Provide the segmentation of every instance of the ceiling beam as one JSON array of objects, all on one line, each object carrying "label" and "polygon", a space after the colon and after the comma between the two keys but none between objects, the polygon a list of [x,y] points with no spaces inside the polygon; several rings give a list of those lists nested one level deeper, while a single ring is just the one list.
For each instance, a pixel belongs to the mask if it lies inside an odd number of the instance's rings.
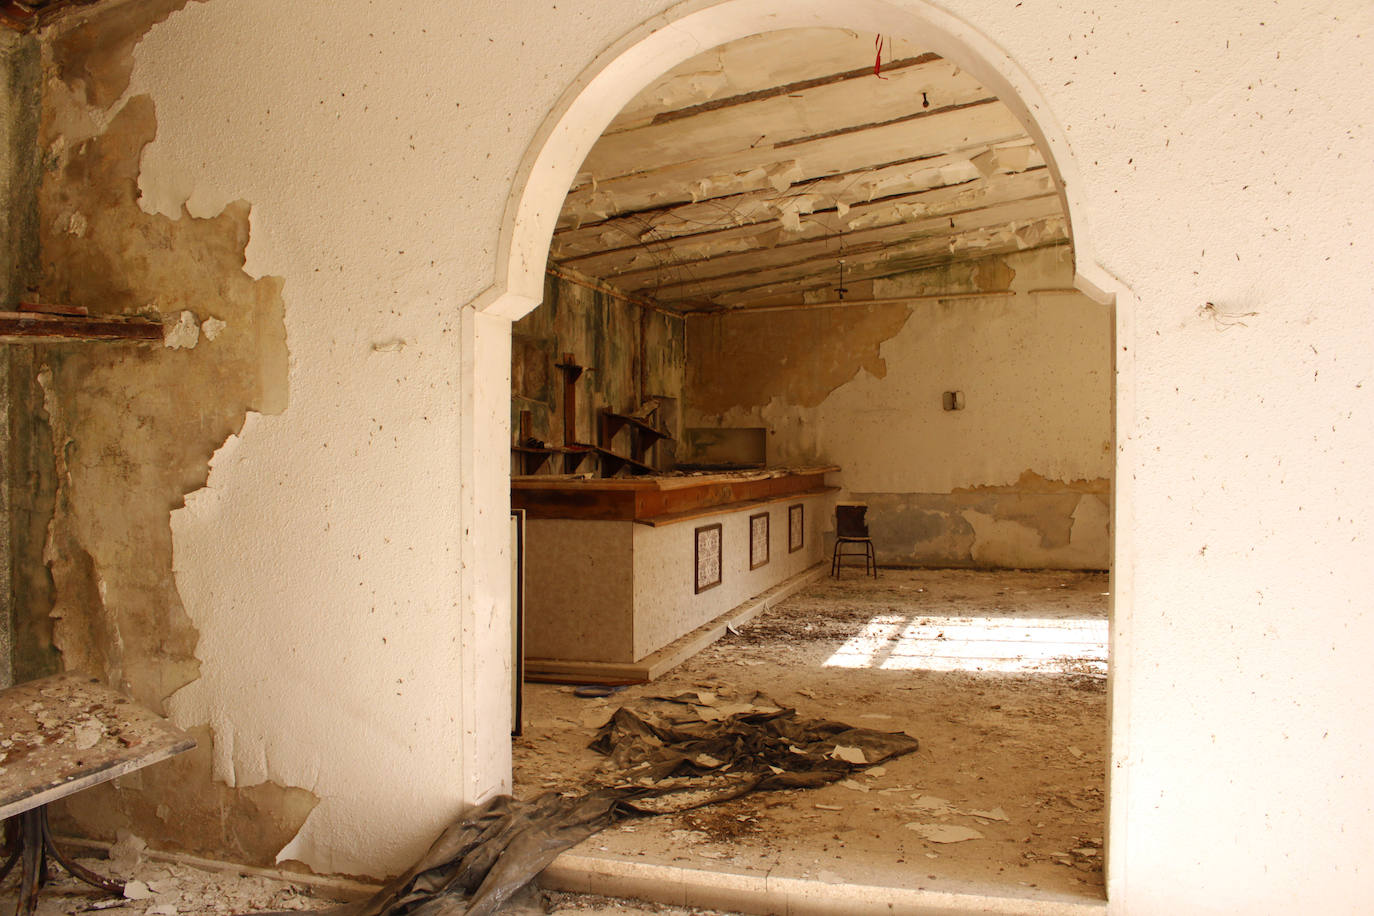
[{"label": "ceiling beam", "polygon": [[[859,69],[872,79],[876,52],[873,34],[822,28],[796,28],[757,34],[710,49],[676,66],[651,83],[630,101],[604,132],[611,133],[651,123],[657,114],[691,107],[716,99],[742,95],[766,87],[776,87]],[[884,73],[898,61],[919,57],[929,49],[896,36],[888,36]]]},{"label": "ceiling beam", "polygon": [[[696,150],[697,159],[658,166],[627,176],[602,179],[569,191],[563,212],[579,214],[584,218],[604,219],[619,213],[767,188],[784,191],[796,181],[851,172],[880,163],[929,158],[931,168],[963,162],[992,146],[1027,139],[1021,124],[1003,104],[993,101],[981,105],[917,121],[901,121],[855,134],[828,136],[788,148],[784,156],[768,149],[752,149],[719,155]],[[654,154],[643,150],[639,152],[641,165]]]},{"label": "ceiling beam", "polygon": [[675,163],[693,159],[703,147],[719,155],[798,145],[823,138],[837,129],[854,129],[891,120],[927,118],[961,110],[963,106],[994,101],[980,84],[949,61],[938,59],[901,70],[882,80],[874,79],[859,90],[848,83],[833,83],[733,107],[707,110],[693,116],[603,135],[591,149],[581,167],[574,189],[596,177],[598,182],[645,171],[646,162]]},{"label": "ceiling beam", "polygon": [[1059,214],[1061,205],[1057,193],[1042,189],[1031,195],[992,202],[975,197],[959,210],[951,208],[915,218],[916,208],[895,205],[883,211],[881,224],[853,231],[840,231],[836,226],[815,222],[816,231],[789,239],[780,233],[760,232],[748,239],[750,245],[733,251],[714,236],[700,245],[678,244],[654,250],[651,246],[635,254],[644,255],[617,268],[603,258],[579,262],[578,270],[607,278],[623,289],[669,288],[697,284],[706,279],[754,275],[762,271],[819,258],[855,257],[905,238],[947,237],[972,229],[988,228],[1011,222],[1033,220]]},{"label": "ceiling beam", "polygon": [[[667,123],[744,104],[754,103],[782,96],[795,95],[804,91],[857,79],[871,79],[877,75],[873,66],[866,66],[861,68],[795,81],[780,85],[722,98],[710,100],[686,107],[658,112],[649,123],[656,125]],[[882,66],[881,72],[887,74],[886,79],[890,79],[893,72],[941,60],[940,56],[930,51],[916,56],[892,61]],[[619,132],[608,129],[607,134]]]},{"label": "ceiling beam", "polygon": [[[893,193],[851,204],[842,201],[849,191],[839,182],[817,182],[794,188],[795,194],[780,197],[759,191],[717,203],[686,206],[659,213],[652,224],[628,217],[603,224],[601,232],[556,233],[551,250],[552,260],[605,276],[622,275],[640,269],[653,269],[667,261],[696,260],[910,221],[915,218],[935,217],[1052,193],[1055,187],[1045,167],[982,179],[972,165],[952,175],[960,181],[932,188]],[[871,186],[889,190],[921,185],[952,173],[948,168],[928,175],[878,177]],[[724,227],[712,229],[708,221],[714,219]]]},{"label": "ceiling beam", "polygon": [[955,301],[971,299],[1010,298],[1018,294],[1012,290],[990,290],[941,293],[890,297],[872,297],[770,305],[684,308],[677,313],[682,316],[698,316],[702,315],[725,316],[732,314],[755,314],[782,311],[799,311],[908,304],[917,302],[936,301]]},{"label": "ceiling beam", "polygon": [[[880,247],[844,254],[846,283],[891,276],[958,260],[966,260],[1059,244],[1069,240],[1063,218],[1057,215],[1012,225],[997,224],[969,229],[955,234],[898,239]],[[638,292],[671,309],[677,301],[732,303],[837,286],[839,277],[838,253],[831,251],[828,256],[818,256],[753,272],[650,287],[639,287]]]}]

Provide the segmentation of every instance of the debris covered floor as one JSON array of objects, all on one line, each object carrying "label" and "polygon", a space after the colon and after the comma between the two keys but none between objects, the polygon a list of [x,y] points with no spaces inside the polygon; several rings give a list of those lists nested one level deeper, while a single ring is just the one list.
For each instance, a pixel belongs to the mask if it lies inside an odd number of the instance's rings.
[{"label": "debris covered floor", "polygon": [[[325,911],[345,899],[355,899],[363,892],[340,893],[335,889],[241,873],[232,868],[210,870],[185,864],[147,859],[141,853],[142,842],[125,840],[115,846],[112,859],[84,857],[86,850],[72,849],[81,865],[128,882],[125,899],[113,898],[55,870],[53,882],[41,892],[35,916],[74,916],[97,913],[107,916],[230,916],[260,912]],[[532,888],[511,901],[503,912],[516,916],[711,916],[720,911],[658,906],[600,896],[542,891]],[[0,914],[14,913],[16,902],[13,874],[0,889]]]},{"label": "debris covered floor", "polygon": [[1104,573],[886,569],[876,581],[847,570],[843,580],[821,579],[654,682],[630,687],[606,699],[580,699],[568,687],[526,684],[524,735],[515,741],[516,795],[527,798],[552,788],[577,787],[602,760],[585,746],[613,710],[631,698],[702,691],[725,712],[760,691],[800,714],[913,735],[922,743],[919,751],[823,789],[756,794],[694,811],[632,820],[590,838],[573,851],[689,868],[959,892],[1023,893],[1101,899],[1107,730],[1105,684],[1108,576]]}]

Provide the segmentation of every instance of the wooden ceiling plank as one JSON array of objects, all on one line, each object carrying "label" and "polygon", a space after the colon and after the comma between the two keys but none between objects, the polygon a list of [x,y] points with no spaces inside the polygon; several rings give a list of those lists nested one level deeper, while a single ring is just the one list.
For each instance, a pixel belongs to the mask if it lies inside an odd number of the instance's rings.
[{"label": "wooden ceiling plank", "polygon": [[[1038,166],[1023,172],[968,178],[954,183],[925,188],[932,176],[928,171],[915,175],[899,169],[827,179],[794,187],[791,198],[770,192],[754,192],[728,199],[667,209],[646,217],[626,217],[601,224],[599,228],[556,233],[550,255],[555,262],[567,264],[582,262],[593,269],[620,270],[646,249],[664,252],[681,243],[699,245],[714,238],[722,241],[735,236],[757,238],[757,229],[777,230],[781,241],[799,240],[832,231],[811,216],[852,228],[963,209],[1041,194],[1054,189],[1047,168]],[[790,209],[799,214],[800,231],[782,233],[781,215]],[[841,217],[835,203],[846,198],[857,202],[843,204],[848,210]],[[866,193],[878,189],[887,192],[873,199],[865,199]]]},{"label": "wooden ceiling plank", "polygon": [[950,235],[969,229],[980,229],[1022,219],[1035,219],[1059,213],[1058,195],[1044,193],[981,206],[973,206],[929,216],[917,216],[895,212],[880,224],[852,231],[839,231],[835,225],[819,221],[806,223],[804,233],[783,237],[780,233],[755,227],[752,235],[735,236],[723,241],[715,238],[699,245],[648,246],[630,255],[623,268],[611,269],[599,264],[592,273],[605,277],[626,290],[672,285],[674,275],[689,275],[698,279],[731,274],[748,274],[765,266],[808,258],[812,252],[860,252],[904,237]]},{"label": "wooden ceiling plank", "polygon": [[[923,191],[965,182],[964,178],[931,167],[929,157],[870,166],[795,183],[780,195],[774,188],[742,192],[693,202],[683,202],[622,213],[609,219],[586,221],[576,226],[565,212],[553,237],[553,251],[555,258],[568,258],[613,248],[628,238],[633,244],[648,231],[658,240],[698,232],[712,227],[725,228],[740,225],[743,217],[762,209],[766,211],[779,199],[805,196],[841,201],[850,206],[901,193]],[[999,154],[994,175],[1035,171],[1046,166],[1033,146]]]},{"label": "wooden ceiling plank", "polygon": [[[648,123],[661,112],[683,109],[715,99],[739,95],[767,86],[793,83],[863,67],[871,76],[875,52],[873,34],[828,28],[783,29],[748,37],[703,52],[669,70],[634,97],[605,131],[611,133]],[[884,72],[895,60],[916,58],[926,49],[906,39],[888,37],[884,57]]]},{"label": "wooden ceiling plank", "polygon": [[[846,270],[846,286],[851,288],[857,283],[895,277],[968,262],[1069,244],[1065,236],[1056,240],[1048,240],[1040,244],[1025,246],[1009,243],[981,248],[976,252],[959,254],[943,251],[931,253],[913,252],[898,254],[882,264],[880,268],[867,270],[864,276],[851,281]],[[729,308],[747,309],[753,304],[775,303],[780,293],[792,296],[812,294],[835,289],[835,279],[822,274],[808,280],[787,282],[775,288],[760,288],[719,295],[711,301]],[[690,307],[698,307],[701,300],[684,300],[682,307],[688,307],[687,303],[698,303]],[[668,309],[679,310],[675,303]]]},{"label": "wooden ceiling plank", "polygon": [[1027,139],[1021,125],[1004,105],[995,103],[920,121],[898,123],[856,134],[828,137],[786,150],[789,156],[781,157],[764,150],[750,150],[722,156],[706,155],[688,162],[677,163],[570,191],[564,203],[565,224],[605,219],[619,213],[773,187],[776,177],[790,183],[856,171],[873,164],[926,157],[930,169],[955,166],[993,145]]},{"label": "wooden ceiling plank", "polygon": [[[929,240],[891,246],[879,259],[860,258],[854,264],[846,263],[845,285],[851,288],[858,283],[901,275],[954,263],[1068,244],[1067,231],[1053,232],[1054,226],[1033,226],[1031,237],[1040,239],[1030,244],[1010,239],[957,253],[949,250],[948,244],[941,246],[931,244]],[[708,299],[700,296],[665,296],[658,300],[659,305],[670,310],[701,308],[705,300],[721,308],[747,308],[751,302],[776,302],[779,295],[797,296],[832,289],[838,285],[838,271],[833,261],[830,265],[818,266],[810,272],[794,271],[787,277],[762,284],[715,292]],[[1056,218],[1043,223],[1053,223],[1062,228],[1062,221]]]},{"label": "wooden ceiling plank", "polygon": [[[858,79],[872,79],[876,76],[872,64],[858,68],[840,72],[829,73],[763,89],[759,89],[740,94],[705,101],[682,108],[661,111],[655,114],[649,123],[655,125],[669,123],[723,109],[762,101],[781,96],[791,96],[813,89]],[[891,61],[885,64],[882,70],[884,77],[890,79],[891,73],[941,60],[940,56],[931,52],[926,52],[917,56]]]},{"label": "wooden ceiling plank", "polygon": [[682,63],[633,99],[592,149],[559,217],[550,259],[678,309],[706,304],[741,306],[798,301],[804,290],[828,291],[840,280],[837,261],[843,248],[846,286],[864,290],[877,278],[951,262],[1064,242],[1068,237],[1061,201],[1033,143],[1009,110],[953,64],[910,45],[894,51],[895,63],[882,80],[872,77],[870,36],[816,29],[773,33],[726,44]]},{"label": "wooden ceiling plank", "polygon": [[960,189],[944,189],[941,197],[923,205],[921,195],[871,205],[868,212],[856,206],[848,215],[863,223],[849,229],[833,209],[814,214],[801,224],[801,232],[785,233],[767,223],[664,243],[647,243],[637,247],[574,260],[577,270],[611,279],[624,288],[639,288],[646,278],[655,282],[673,266],[706,264],[711,274],[748,269],[738,265],[742,259],[754,264],[791,257],[793,252],[818,247],[827,249],[858,247],[873,239],[880,242],[896,235],[947,232],[997,222],[1057,213],[1061,203],[1046,174],[1043,181],[1013,183],[991,188],[983,184],[959,193]]},{"label": "wooden ceiling plank", "polygon": [[686,119],[601,136],[585,158],[573,187],[589,184],[593,175],[599,181],[643,172],[646,161],[667,164],[690,160],[705,148],[719,155],[798,145],[840,129],[855,129],[896,119],[935,118],[977,103],[990,104],[995,101],[977,81],[948,61],[938,60],[902,70],[883,80],[874,79],[860,91],[847,83],[827,85],[729,108],[712,110]]},{"label": "wooden ceiling plank", "polygon": [[[802,277],[817,269],[838,271],[838,259],[846,259],[846,276],[862,265],[882,261],[911,246],[925,246],[931,249],[972,250],[980,238],[1015,237],[1019,229],[1049,220],[1062,220],[1056,198],[1046,198],[1034,207],[1016,206],[976,211],[956,221],[956,227],[937,230],[903,225],[888,226],[857,243],[846,242],[843,252],[825,241],[757,252],[756,257],[726,265],[713,261],[667,266],[659,275],[639,277],[630,282],[618,279],[611,281],[619,288],[647,295],[662,303],[677,298],[712,298],[717,294]],[[1044,232],[1037,230],[1030,234],[1037,238]]]}]

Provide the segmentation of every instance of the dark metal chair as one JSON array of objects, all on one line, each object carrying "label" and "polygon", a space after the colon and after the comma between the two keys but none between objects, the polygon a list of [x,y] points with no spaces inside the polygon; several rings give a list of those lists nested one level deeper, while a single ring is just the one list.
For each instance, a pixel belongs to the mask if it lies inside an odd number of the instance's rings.
[{"label": "dark metal chair", "polygon": [[[865,575],[872,574],[875,580],[878,576],[875,550],[869,532],[865,516],[868,508],[866,504],[838,504],[836,508],[836,538],[832,558],[831,576],[838,578],[840,569],[844,565],[843,558],[847,556],[863,556],[865,561]],[[846,549],[845,545],[859,545],[862,551]]]}]

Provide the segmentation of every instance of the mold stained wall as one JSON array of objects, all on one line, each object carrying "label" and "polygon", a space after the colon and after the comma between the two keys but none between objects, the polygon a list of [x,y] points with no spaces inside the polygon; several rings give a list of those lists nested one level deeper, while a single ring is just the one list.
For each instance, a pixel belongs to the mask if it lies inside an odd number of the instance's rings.
[{"label": "mold stained wall", "polygon": [[[39,301],[83,305],[95,314],[160,316],[167,329],[166,346],[81,342],[35,346],[28,355],[33,372],[22,409],[31,419],[24,440],[51,450],[34,462],[30,485],[48,506],[46,529],[25,541],[27,565],[42,569],[51,586],[23,588],[17,612],[31,632],[48,636],[63,668],[96,675],[164,714],[171,696],[201,675],[198,629],[176,589],[170,512],[205,484],[209,460],[226,438],[241,430],[249,411],[277,414],[286,408],[287,360],[279,278],[253,278],[243,272],[243,251],[249,235],[248,204],[236,201],[212,217],[171,219],[139,209],[137,179],[141,151],[157,132],[154,105],[146,95],[125,97],[133,42],[169,5],[124,6],[44,43],[40,144],[43,171],[38,189]],[[201,745],[196,751],[163,766],[82,794],[65,812],[70,825],[105,838],[124,828],[179,848],[265,861],[294,835],[316,802],[310,792],[261,780],[236,792],[210,780],[216,737],[206,717],[180,717]],[[46,673],[34,660],[46,647],[32,636],[26,640],[24,677]]]},{"label": "mold stained wall", "polygon": [[[160,2],[104,6],[44,36],[41,217],[42,300],[83,304],[96,313],[158,315],[167,327],[167,346],[67,345],[41,347],[34,366],[31,410],[48,429],[52,509],[35,552],[52,583],[49,595],[33,592],[22,616],[51,629],[61,668],[95,673],[192,731],[197,751],[76,797],[66,810],[68,828],[106,838],[127,827],[156,845],[260,864],[292,858],[322,872],[385,875],[412,860],[465,802],[500,785],[509,740],[482,754],[494,774],[461,764],[466,745],[460,700],[458,374],[465,352],[448,242],[453,207],[427,221],[414,213],[415,190],[445,166],[413,145],[415,126],[395,111],[364,149],[336,116],[356,74],[340,55],[331,69],[253,90],[255,111],[194,135],[215,147],[174,161],[193,170],[185,181],[150,178],[150,146],[163,132],[158,96],[200,106],[190,87],[159,93],[138,76],[143,54],[180,69],[222,42],[268,55],[260,28],[236,40],[231,24],[208,40],[203,3]],[[307,130],[254,167],[270,186],[214,184],[241,145],[235,131],[247,123],[324,126],[294,90],[329,99],[331,125],[345,134],[331,163],[299,149],[324,149]],[[384,162],[397,186],[359,192],[353,175],[367,157]],[[254,196],[294,215],[263,241]],[[149,45],[161,21],[182,23]],[[335,34],[335,22],[301,31]]]},{"label": "mold stained wall", "polygon": [[[39,178],[37,139],[39,118],[40,48],[35,38],[5,30],[0,36],[0,301],[0,307],[11,311],[37,275],[37,190]],[[18,466],[25,463],[31,437],[22,433],[28,421],[27,413],[12,406],[21,401],[32,370],[28,348],[6,347],[0,354],[0,557],[0,688],[13,682],[17,671],[22,678],[32,669],[43,670],[50,643],[45,634],[24,632],[15,640],[16,623],[26,631],[31,623],[26,617],[16,621],[14,613],[14,586],[16,578],[24,580],[23,569],[42,565],[16,562],[16,547],[33,540],[23,536],[31,517],[34,489]],[[16,647],[21,647],[26,658],[16,659]]]},{"label": "mold stained wall", "polygon": [[[624,300],[547,274],[542,304],[512,326],[512,429],[519,431],[521,410],[531,411],[532,436],[550,445],[563,445],[563,375],[557,367],[568,353],[584,370],[577,382],[577,442],[596,443],[600,409],[624,412],[636,409],[647,397],[660,396],[671,400],[660,403],[660,421],[675,439],[680,437],[680,410],[685,374],[684,322],[678,317],[639,307]],[[622,435],[615,445],[623,451],[629,448]]]},{"label": "mold stained wall", "polygon": [[[1069,245],[1057,245],[875,281],[874,298],[987,292],[986,297],[689,318],[689,421],[693,426],[768,427],[771,463],[838,463],[842,499],[868,502],[870,528],[881,563],[901,565],[1106,569],[1110,564],[1108,531],[1111,460],[1110,310],[1071,290],[1073,267]],[[943,392],[962,391],[965,409],[945,411]]]},{"label": "mold stained wall", "polygon": [[[158,128],[136,171],[142,211],[176,219],[218,216],[231,201],[249,201],[246,274],[280,277],[289,360],[287,408],[278,415],[251,413],[172,526],[176,589],[196,634],[199,695],[171,703],[182,721],[213,721],[222,774],[304,788],[320,798],[290,853],[318,868],[370,873],[398,869],[464,801],[499,786],[508,765],[507,685],[481,649],[504,632],[508,559],[464,538],[458,509],[470,505],[498,531],[508,463],[509,356],[502,319],[463,308],[495,286],[502,216],[524,154],[557,101],[604,50],[669,8],[668,1],[393,3],[383,22],[364,0],[314,4],[211,0],[175,11],[136,46],[129,95],[150,97]],[[1018,6],[947,0],[939,8],[1007,54],[1044,96],[1040,115],[1076,157],[1074,233],[1134,295],[1117,321],[1117,500],[1110,881],[1116,913],[1355,912],[1362,906],[1374,836],[1373,714],[1366,647],[1374,642],[1367,458],[1374,445],[1369,264],[1374,261],[1374,140],[1365,105],[1374,57],[1374,8],[1362,0],[1292,0],[1281,5],[1102,2],[1087,6],[1036,0]],[[852,27],[895,30],[885,11],[930,10],[912,0],[843,3]]]}]

